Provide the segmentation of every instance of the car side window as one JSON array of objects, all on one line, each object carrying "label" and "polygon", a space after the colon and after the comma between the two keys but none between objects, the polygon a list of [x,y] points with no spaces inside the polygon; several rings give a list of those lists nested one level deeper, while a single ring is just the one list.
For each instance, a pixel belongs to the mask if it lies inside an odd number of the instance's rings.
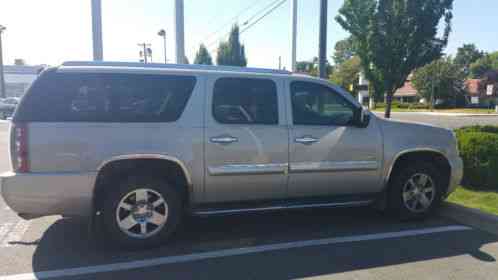
[{"label": "car side window", "polygon": [[316,83],[314,82],[291,82],[291,95],[293,122],[294,125],[324,125],[347,126],[352,124],[354,117],[355,107],[338,93],[328,87]]},{"label": "car side window", "polygon": [[267,125],[278,124],[278,106],[277,91],[275,83],[271,80],[266,79],[244,78],[220,78],[215,83],[213,93],[213,116],[216,121],[223,124],[258,124]]},{"label": "car side window", "polygon": [[19,120],[47,122],[118,122],[122,123],[131,122],[174,122],[180,117],[192,93],[197,79],[192,76],[158,75],[140,74],[102,73],[97,74],[83,73],[51,73],[49,77],[35,83],[25,101],[27,103],[17,116]]}]

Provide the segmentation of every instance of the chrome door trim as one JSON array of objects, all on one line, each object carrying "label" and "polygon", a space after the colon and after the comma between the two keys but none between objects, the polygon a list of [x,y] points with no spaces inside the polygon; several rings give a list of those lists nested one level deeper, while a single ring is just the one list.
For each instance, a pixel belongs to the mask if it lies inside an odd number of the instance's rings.
[{"label": "chrome door trim", "polygon": [[218,166],[212,166],[208,167],[209,175],[214,176],[241,175],[250,175],[273,174],[285,174],[289,164],[283,163],[281,164],[234,164]]},{"label": "chrome door trim", "polygon": [[290,168],[289,172],[292,173],[317,172],[326,172],[349,171],[362,171],[377,170],[379,166],[378,161],[322,161],[320,162],[306,162],[290,163]]},{"label": "chrome door trim", "polygon": [[317,208],[338,207],[353,207],[366,206],[371,204],[374,200],[364,200],[360,201],[343,202],[329,203],[307,204],[286,205],[270,206],[266,207],[254,208],[225,209],[215,210],[208,210],[194,211],[193,214],[200,216],[217,215],[224,214],[226,215],[242,213],[258,212],[273,211],[285,210],[296,209]]}]

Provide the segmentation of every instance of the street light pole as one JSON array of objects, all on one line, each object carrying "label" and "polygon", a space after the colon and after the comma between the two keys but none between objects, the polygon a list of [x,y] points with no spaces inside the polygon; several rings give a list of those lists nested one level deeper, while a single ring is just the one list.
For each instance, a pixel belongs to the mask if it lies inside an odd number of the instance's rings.
[{"label": "street light pole", "polygon": [[163,29],[161,29],[158,33],[159,36],[163,37],[164,45],[164,62],[165,64],[167,63],[166,42],[167,44],[166,37],[166,31]]},{"label": "street light pole", "polygon": [[102,23],[101,4],[101,0],[91,0],[92,22],[92,27],[93,49],[93,57],[94,61],[103,61],[103,52],[102,29]]},{"label": "street light pole", "polygon": [[2,49],[2,34],[5,29],[6,31],[6,27],[0,25],[0,84],[1,98],[6,98],[5,82],[4,77],[3,56]]},{"label": "street light pole", "polygon": [[325,79],[327,75],[326,66],[326,59],[327,37],[327,18],[328,0],[321,0],[320,5],[320,17],[319,40],[319,77]]},{"label": "street light pole", "polygon": [[320,0],[320,28],[318,52],[318,70],[320,74],[320,78],[324,79],[327,78],[327,71],[325,63],[327,54],[327,8],[328,0]]},{"label": "street light pole", "polygon": [[184,36],[184,0],[175,0],[174,5],[175,30],[176,52],[176,64],[184,64],[185,62]]},{"label": "street light pole", "polygon": [[296,72],[296,57],[297,37],[297,0],[292,0],[291,3],[291,61],[291,70],[292,72]]}]

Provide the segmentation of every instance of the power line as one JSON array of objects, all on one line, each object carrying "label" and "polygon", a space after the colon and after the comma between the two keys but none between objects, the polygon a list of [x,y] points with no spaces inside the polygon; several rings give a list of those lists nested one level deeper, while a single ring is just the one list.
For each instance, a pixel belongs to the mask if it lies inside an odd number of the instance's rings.
[{"label": "power line", "polygon": [[242,30],[241,30],[240,34],[242,34],[253,26],[259,22],[274,11],[285,3],[288,0],[283,0],[275,6],[260,17],[255,21],[246,27]]},{"label": "power line", "polygon": [[257,0],[253,2],[250,5],[243,9],[238,12],[236,16],[232,17],[229,21],[227,21],[219,28],[213,32],[212,32],[205,37],[203,38],[201,42],[203,42],[215,35],[217,34],[228,26],[229,24],[232,25],[235,20],[236,20],[243,14],[250,10],[262,1],[263,0]]},{"label": "power line", "polygon": [[[265,9],[259,11],[243,23],[247,24],[258,15],[267,10],[264,14],[251,23],[239,33],[241,34],[243,33],[252,27],[274,11],[285,3],[288,0],[275,0],[277,1],[273,1],[270,5],[265,6]],[[211,49],[213,45],[219,42],[219,40],[216,40],[209,44],[207,48],[212,50],[214,49]],[[229,36],[230,32],[230,31],[223,36],[224,37]],[[271,8],[268,10],[266,9]]]},{"label": "power line", "polygon": [[275,0],[256,13],[244,22],[246,24],[250,22],[260,14],[271,8],[273,6],[278,2],[282,0]]}]

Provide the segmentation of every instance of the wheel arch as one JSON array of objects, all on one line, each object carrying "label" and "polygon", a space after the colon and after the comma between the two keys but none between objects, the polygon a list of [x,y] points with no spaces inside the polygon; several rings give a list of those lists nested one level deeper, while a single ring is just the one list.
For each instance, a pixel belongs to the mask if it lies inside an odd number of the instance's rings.
[{"label": "wheel arch", "polygon": [[131,154],[129,155],[122,155],[113,157],[102,162],[97,169],[97,174],[92,195],[92,216],[98,212],[100,208],[99,200],[108,189],[104,187],[106,184],[109,177],[116,175],[114,170],[136,170],[136,168],[140,168],[154,166],[151,172],[156,172],[160,170],[168,170],[175,172],[173,180],[180,185],[188,203],[192,195],[193,184],[191,175],[187,167],[184,162],[177,158],[172,156],[156,154]]},{"label": "wheel arch", "polygon": [[397,153],[388,169],[387,173],[385,177],[384,185],[386,190],[389,188],[389,184],[392,177],[397,168],[401,167],[406,162],[410,160],[433,160],[436,167],[442,171],[444,176],[442,177],[445,179],[444,186],[446,191],[449,186],[451,174],[451,167],[450,162],[446,156],[442,151],[436,149],[430,148],[416,148],[414,149],[408,149],[401,151]]}]

